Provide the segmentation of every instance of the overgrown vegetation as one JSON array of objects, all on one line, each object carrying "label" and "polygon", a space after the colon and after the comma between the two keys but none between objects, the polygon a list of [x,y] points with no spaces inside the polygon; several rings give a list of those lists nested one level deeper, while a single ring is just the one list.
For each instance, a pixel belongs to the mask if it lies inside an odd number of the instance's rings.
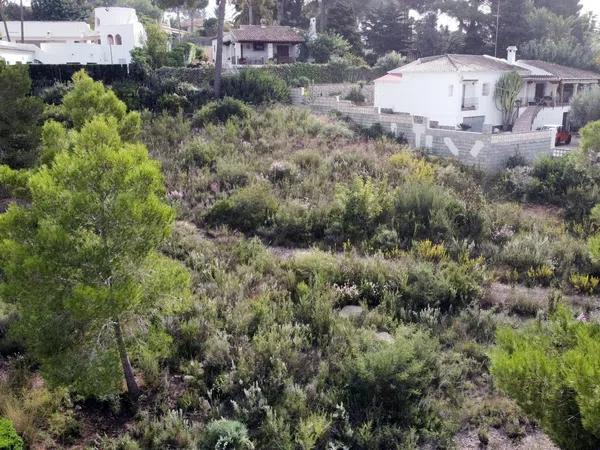
[{"label": "overgrown vegetation", "polygon": [[359,130],[333,116],[319,116],[280,104],[288,87],[249,70],[232,84],[251,87],[253,105],[234,98],[214,99],[198,92],[198,102],[181,108],[132,111],[110,90],[81,73],[57,95],[49,95],[35,157],[24,167],[0,167],[0,248],[0,438],[22,447],[294,449],[460,448],[463,437],[489,446],[519,441],[542,428],[560,447],[585,449],[598,447],[597,304],[600,275],[599,123],[583,128],[582,149],[562,159],[542,159],[529,169],[514,158],[510,168],[495,176],[419,154],[377,130]]}]

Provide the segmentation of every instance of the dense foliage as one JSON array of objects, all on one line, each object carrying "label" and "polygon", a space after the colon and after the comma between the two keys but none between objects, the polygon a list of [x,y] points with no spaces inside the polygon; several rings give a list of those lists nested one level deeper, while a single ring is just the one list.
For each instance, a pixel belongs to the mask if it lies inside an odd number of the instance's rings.
[{"label": "dense foliage", "polygon": [[42,112],[43,104],[39,99],[30,95],[31,81],[27,73],[27,67],[20,65],[9,66],[0,60],[0,111],[0,164],[5,164],[15,168],[29,167],[34,163],[38,155],[40,134],[40,117]]},{"label": "dense foliage", "polygon": [[596,449],[600,444],[600,423],[598,390],[600,385],[600,361],[598,357],[600,330],[598,324],[574,319],[571,311],[563,306],[558,308],[547,323],[536,323],[521,331],[502,329],[498,331],[498,348],[492,357],[492,371],[501,388],[513,396],[526,412],[534,416],[563,449]]},{"label": "dense foliage", "polygon": [[[145,448],[324,449],[463,448],[477,444],[508,448],[533,441],[541,448],[553,448],[545,433],[565,448],[597,447],[597,308],[594,296],[600,292],[600,122],[583,127],[581,149],[563,158],[545,158],[526,168],[517,154],[502,173],[491,175],[415,152],[376,128],[364,130],[335,116],[318,115],[279,104],[285,83],[255,70],[233,78],[239,98],[216,99],[192,83],[198,73],[210,77],[210,69],[159,69],[146,84],[118,85],[120,95],[139,105],[152,98],[157,106],[141,113],[129,111],[113,92],[79,72],[71,83],[43,94],[46,102],[39,157],[27,171],[0,165],[0,416],[9,420],[25,447]],[[251,99],[241,86],[259,87]]]}]

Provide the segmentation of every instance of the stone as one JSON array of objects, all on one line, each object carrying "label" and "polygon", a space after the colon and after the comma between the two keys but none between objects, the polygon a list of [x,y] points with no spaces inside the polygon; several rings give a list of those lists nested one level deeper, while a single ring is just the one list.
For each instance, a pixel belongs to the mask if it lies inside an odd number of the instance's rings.
[{"label": "stone", "polygon": [[363,308],[361,306],[355,305],[348,305],[344,307],[339,311],[339,316],[345,318],[351,319],[360,317],[361,316],[363,312]]},{"label": "stone", "polygon": [[375,340],[382,342],[388,343],[392,343],[394,342],[394,338],[390,333],[386,332],[379,332],[375,333]]}]

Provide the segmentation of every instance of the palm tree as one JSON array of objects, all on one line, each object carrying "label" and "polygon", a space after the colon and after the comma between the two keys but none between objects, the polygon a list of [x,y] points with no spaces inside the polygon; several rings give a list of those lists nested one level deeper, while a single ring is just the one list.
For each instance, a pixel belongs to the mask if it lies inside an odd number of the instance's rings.
[{"label": "palm tree", "polygon": [[218,13],[217,43],[215,67],[215,74],[214,87],[215,95],[218,99],[221,95],[222,69],[223,44],[224,26],[226,4],[226,0],[219,0]]}]

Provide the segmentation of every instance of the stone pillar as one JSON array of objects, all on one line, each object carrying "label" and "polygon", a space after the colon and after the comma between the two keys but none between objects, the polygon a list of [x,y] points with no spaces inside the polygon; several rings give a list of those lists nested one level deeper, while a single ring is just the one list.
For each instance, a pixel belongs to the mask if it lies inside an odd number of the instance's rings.
[{"label": "stone pillar", "polygon": [[267,60],[270,60],[274,58],[274,48],[273,43],[268,43],[267,46]]}]

